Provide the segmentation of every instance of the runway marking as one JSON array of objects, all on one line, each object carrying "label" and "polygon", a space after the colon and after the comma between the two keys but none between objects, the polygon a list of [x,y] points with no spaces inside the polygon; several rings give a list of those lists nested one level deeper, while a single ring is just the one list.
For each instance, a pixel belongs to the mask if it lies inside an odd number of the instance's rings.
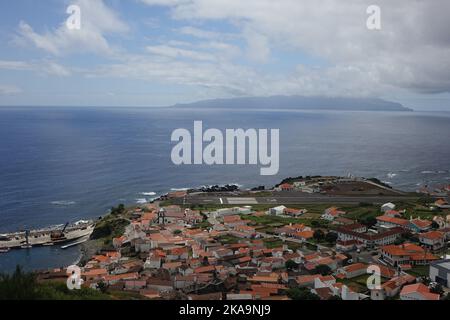
[{"label": "runway marking", "polygon": [[257,200],[254,198],[227,198],[228,204],[241,205],[258,204]]}]

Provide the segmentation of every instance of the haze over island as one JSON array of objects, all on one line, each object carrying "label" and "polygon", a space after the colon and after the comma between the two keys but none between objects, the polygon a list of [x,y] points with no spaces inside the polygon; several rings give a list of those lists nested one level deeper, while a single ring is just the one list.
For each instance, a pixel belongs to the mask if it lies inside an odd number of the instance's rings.
[{"label": "haze over island", "polygon": [[399,103],[376,98],[322,97],[286,96],[272,96],[270,97],[249,97],[222,99],[205,100],[192,103],[174,105],[173,107],[207,108],[256,109],[287,109],[310,110],[325,110],[348,111],[413,111]]}]

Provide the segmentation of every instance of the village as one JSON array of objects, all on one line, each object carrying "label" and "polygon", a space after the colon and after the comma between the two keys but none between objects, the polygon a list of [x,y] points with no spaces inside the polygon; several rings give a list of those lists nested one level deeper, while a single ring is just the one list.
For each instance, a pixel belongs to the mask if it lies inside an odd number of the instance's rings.
[{"label": "village", "polygon": [[[131,208],[123,208],[112,213],[100,222],[100,226],[112,225],[119,229],[94,239],[101,247],[81,265],[83,285],[125,299],[208,300],[436,300],[450,299],[450,251],[448,245],[450,238],[450,206],[447,201],[450,185],[436,198],[429,197],[397,202],[344,204],[313,203],[301,205],[268,204],[238,205],[181,205],[169,199],[180,199],[187,197],[187,191],[173,192],[163,199]],[[294,188],[313,193],[315,187],[334,192],[340,188],[325,188],[323,184],[291,183],[285,182],[271,190],[272,194],[294,192]],[[62,268],[39,273],[39,281],[67,281],[66,269]],[[378,270],[380,286],[368,287],[368,280],[373,274],[373,270]]]}]

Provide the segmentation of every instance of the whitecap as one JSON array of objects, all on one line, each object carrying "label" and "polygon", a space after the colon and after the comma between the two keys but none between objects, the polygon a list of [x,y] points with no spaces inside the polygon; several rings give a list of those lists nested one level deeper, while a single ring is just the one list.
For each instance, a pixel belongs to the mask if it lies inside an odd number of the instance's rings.
[{"label": "whitecap", "polygon": [[396,173],[388,173],[387,176],[389,179],[395,178],[397,175]]},{"label": "whitecap", "polygon": [[174,191],[176,192],[177,191],[187,191],[191,188],[172,188],[169,190]]},{"label": "whitecap", "polygon": [[61,206],[69,206],[74,205],[77,203],[74,201],[65,200],[62,200],[58,201],[52,201],[51,203],[52,205]]},{"label": "whitecap", "polygon": [[390,185],[393,183],[386,181],[381,181],[386,184]]},{"label": "whitecap", "polygon": [[154,192],[143,192],[139,194],[142,194],[140,195],[149,196],[154,196],[157,194]]},{"label": "whitecap", "polygon": [[138,198],[140,199],[136,199],[136,203],[139,204],[144,204],[148,203],[147,199],[145,198]]},{"label": "whitecap", "polygon": [[433,174],[436,172],[432,171],[430,171],[426,170],[428,171],[423,171],[420,173],[425,174]]}]

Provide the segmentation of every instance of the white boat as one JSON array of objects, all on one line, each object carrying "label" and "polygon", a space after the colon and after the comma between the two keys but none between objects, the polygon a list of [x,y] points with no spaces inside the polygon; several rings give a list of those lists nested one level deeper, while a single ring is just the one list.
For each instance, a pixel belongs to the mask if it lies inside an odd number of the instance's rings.
[{"label": "white boat", "polygon": [[56,226],[48,228],[36,230],[15,232],[16,233],[2,234],[0,236],[0,248],[21,248],[25,249],[30,248],[33,246],[50,246],[55,244],[59,244],[67,242],[75,241],[84,237],[89,237],[94,230],[95,226],[94,222],[90,221],[79,221],[71,225],[67,224],[62,226]]},{"label": "white boat", "polygon": [[8,248],[0,248],[0,254],[3,253],[7,253],[11,250]]}]

